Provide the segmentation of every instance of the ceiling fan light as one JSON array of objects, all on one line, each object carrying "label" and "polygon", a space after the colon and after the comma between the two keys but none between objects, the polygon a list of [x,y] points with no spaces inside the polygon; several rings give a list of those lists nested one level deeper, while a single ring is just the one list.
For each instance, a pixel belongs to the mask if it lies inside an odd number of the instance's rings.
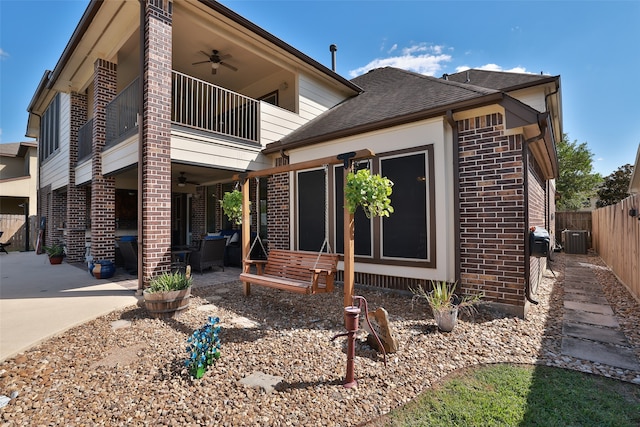
[{"label": "ceiling fan light", "polygon": [[220,64],[216,62],[211,62],[212,69],[216,70],[218,69]]},{"label": "ceiling fan light", "polygon": [[178,187],[185,187],[186,184],[183,182],[178,182]]}]

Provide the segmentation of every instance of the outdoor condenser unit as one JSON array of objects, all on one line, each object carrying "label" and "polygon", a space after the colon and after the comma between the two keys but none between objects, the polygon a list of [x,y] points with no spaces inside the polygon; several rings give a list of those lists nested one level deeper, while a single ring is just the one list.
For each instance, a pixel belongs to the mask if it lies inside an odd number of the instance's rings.
[{"label": "outdoor condenser unit", "polygon": [[564,230],[562,233],[563,237],[564,247],[565,253],[572,254],[587,254],[587,238],[588,230]]}]

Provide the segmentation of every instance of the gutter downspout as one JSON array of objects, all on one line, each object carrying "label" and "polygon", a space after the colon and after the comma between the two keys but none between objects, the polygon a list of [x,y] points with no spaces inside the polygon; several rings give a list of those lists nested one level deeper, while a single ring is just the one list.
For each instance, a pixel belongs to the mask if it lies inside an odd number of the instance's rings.
[{"label": "gutter downspout", "polygon": [[453,165],[453,183],[454,213],[454,271],[456,283],[460,283],[461,277],[460,258],[461,260],[460,247],[460,206],[459,183],[459,140],[457,123],[453,118],[452,110],[447,110],[445,118],[451,128],[453,133],[452,137]]},{"label": "gutter downspout", "polygon": [[138,134],[138,162],[137,185],[137,223],[138,235],[137,242],[138,254],[137,258],[138,284],[136,295],[141,295],[144,288],[143,260],[144,256],[143,245],[143,227],[144,223],[143,218],[143,150],[144,118],[144,97],[145,53],[145,28],[146,0],[139,0],[140,4],[140,25],[139,30],[140,46],[139,65],[140,69],[139,84]]},{"label": "gutter downspout", "polygon": [[529,205],[528,201],[529,197],[529,182],[528,177],[529,167],[528,158],[529,160],[528,148],[529,144],[543,138],[544,134],[540,120],[538,120],[538,125],[540,132],[538,135],[525,140],[522,147],[523,175],[524,197],[524,207],[525,237],[524,241],[525,245],[525,260],[524,264],[525,274],[525,296],[528,302],[537,305],[540,303],[532,298],[531,294],[530,275],[530,249],[529,216]]}]

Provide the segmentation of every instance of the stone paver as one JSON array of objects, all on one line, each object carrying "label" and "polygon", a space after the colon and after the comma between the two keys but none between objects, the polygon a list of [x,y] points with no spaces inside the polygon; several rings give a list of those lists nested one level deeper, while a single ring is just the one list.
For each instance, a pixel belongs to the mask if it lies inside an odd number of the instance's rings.
[{"label": "stone paver", "polygon": [[640,370],[640,363],[624,334],[619,329],[619,323],[610,305],[604,296],[602,288],[592,270],[592,265],[578,262],[567,255],[567,261],[565,269],[564,298],[563,304],[564,308],[561,351],[564,355],[623,369]]}]

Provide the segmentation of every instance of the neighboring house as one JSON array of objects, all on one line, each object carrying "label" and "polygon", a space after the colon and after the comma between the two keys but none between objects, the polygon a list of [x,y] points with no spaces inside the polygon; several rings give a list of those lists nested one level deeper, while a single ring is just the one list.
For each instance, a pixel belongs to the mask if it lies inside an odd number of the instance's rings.
[{"label": "neighboring house", "polygon": [[[433,279],[460,281],[463,292],[484,292],[486,300],[509,312],[524,316],[545,267],[545,258],[529,257],[529,227],[536,226],[552,230],[557,166],[555,143],[562,135],[560,79],[556,77],[472,70],[438,79],[391,68],[378,69],[349,81],[218,3],[206,0],[174,2],[147,0],[141,14],[133,2],[91,2],[54,70],[46,73],[29,106],[28,134],[39,138],[41,176],[40,213],[48,218],[47,240],[65,238],[69,261],[82,261],[87,240],[94,258],[114,259],[114,240],[125,234],[138,235],[142,267],[139,285],[170,266],[170,247],[187,243],[228,226],[216,201],[235,186],[234,174],[336,155],[362,148],[371,149],[377,156],[361,164],[394,180],[392,203],[397,212],[383,221],[356,216],[356,283],[402,290]],[[341,224],[342,171],[328,167],[284,173],[251,182],[251,199],[260,212],[252,217],[252,226],[272,247],[319,251],[326,235],[335,251],[342,251]],[[141,50],[138,18],[142,15],[145,45]],[[262,219],[258,230],[255,219]]]},{"label": "neighboring house", "polygon": [[10,242],[11,246],[7,247],[8,250],[32,250],[35,236],[30,223],[36,223],[37,207],[38,164],[37,159],[37,142],[20,142],[18,143],[6,143],[0,144],[0,229],[3,233],[0,242],[5,243]]}]

